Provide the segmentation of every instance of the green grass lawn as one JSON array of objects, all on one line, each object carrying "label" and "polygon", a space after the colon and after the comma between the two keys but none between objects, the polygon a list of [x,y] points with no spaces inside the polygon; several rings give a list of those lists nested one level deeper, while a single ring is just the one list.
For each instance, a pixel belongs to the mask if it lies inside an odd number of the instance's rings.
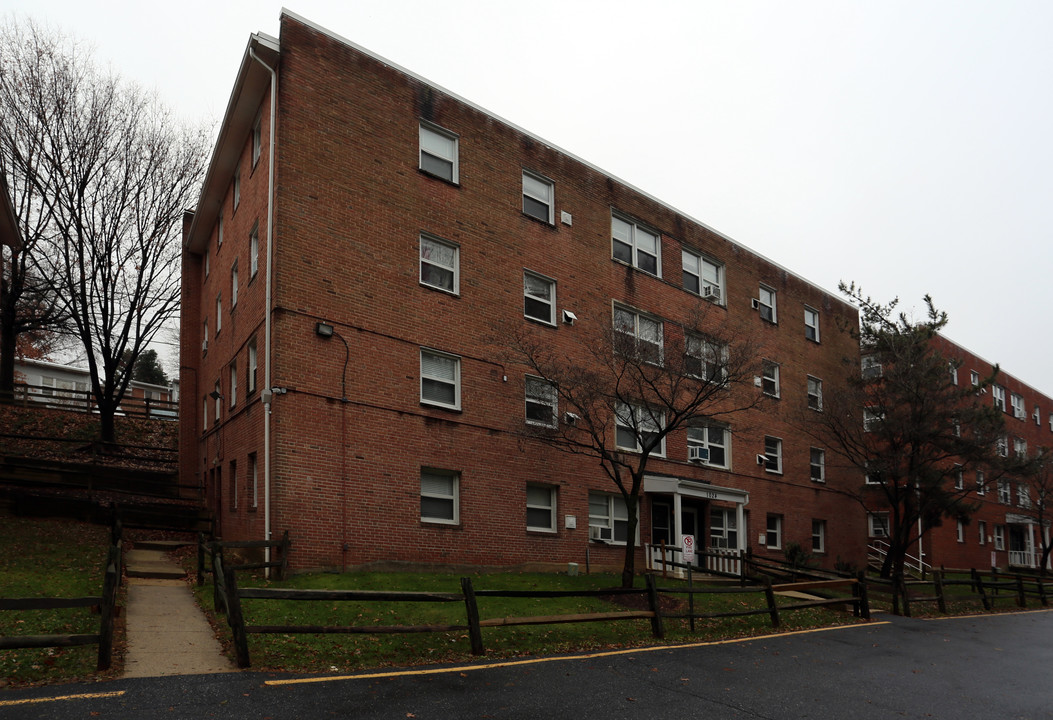
[{"label": "green grass lawn", "polygon": [[[105,563],[110,534],[106,528],[68,520],[48,520],[5,517],[0,517],[0,597],[80,597],[101,595]],[[0,650],[0,683],[23,684],[85,678],[95,674],[98,648],[95,644],[81,647]],[[99,632],[100,616],[87,608],[72,609],[0,611],[0,636],[58,634],[87,634]]]},{"label": "green grass lawn", "polygon": [[[450,632],[399,634],[249,634],[249,647],[253,668],[302,672],[341,672],[381,667],[472,661],[478,659],[471,655],[467,630]],[[686,619],[665,619],[665,641],[653,638],[650,620],[644,619],[483,628],[482,633],[488,659],[569,653],[649,645],[665,642],[681,643],[742,637],[774,632],[768,614],[697,621],[693,633]],[[263,600],[246,599],[241,603],[247,625],[369,626],[398,625],[466,625],[464,601],[438,603]],[[433,573],[351,573],[343,574],[308,574],[277,583],[243,576],[240,585],[291,589],[374,590],[460,593],[460,575]],[[477,598],[481,619],[624,611],[646,607],[645,599],[637,599],[630,607],[609,596],[577,598]],[[523,573],[472,574],[474,590],[601,590],[618,586],[619,575],[596,574],[571,577],[559,574]],[[763,593],[696,595],[695,613],[722,612],[766,608]],[[806,609],[783,614],[780,631],[822,627],[853,622],[852,615],[825,609]],[[668,594],[663,604],[671,612],[687,612],[686,595]],[[211,607],[212,589],[206,586],[199,594],[203,606]],[[661,580],[660,587],[687,586],[681,581]],[[224,619],[219,622],[230,635]]]}]

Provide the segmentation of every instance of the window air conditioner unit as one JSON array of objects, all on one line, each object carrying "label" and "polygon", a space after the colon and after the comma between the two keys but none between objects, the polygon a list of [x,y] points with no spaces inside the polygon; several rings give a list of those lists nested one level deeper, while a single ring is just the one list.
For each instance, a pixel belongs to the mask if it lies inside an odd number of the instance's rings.
[{"label": "window air conditioner unit", "polygon": [[756,458],[757,460],[757,464],[760,465],[765,465],[767,461],[767,456],[763,454],[757,454]]},{"label": "window air conditioner unit", "polygon": [[1026,413],[1023,411],[1015,408],[1014,413],[1015,418],[1020,419],[1022,420],[1026,418]]},{"label": "window air conditioner unit", "polygon": [[703,286],[702,291],[702,297],[706,299],[713,300],[719,300],[720,296],[719,288],[712,286]]},{"label": "window air conditioner unit", "polygon": [[759,309],[760,304],[759,299],[755,298],[752,298],[751,301],[752,309],[756,310]]},{"label": "window air conditioner unit", "polygon": [[612,532],[611,528],[598,526],[593,526],[589,525],[589,540],[604,542],[612,540]]},{"label": "window air conditioner unit", "polygon": [[708,462],[709,458],[709,449],[705,447],[690,446],[688,449],[689,451],[689,461],[702,462]]}]

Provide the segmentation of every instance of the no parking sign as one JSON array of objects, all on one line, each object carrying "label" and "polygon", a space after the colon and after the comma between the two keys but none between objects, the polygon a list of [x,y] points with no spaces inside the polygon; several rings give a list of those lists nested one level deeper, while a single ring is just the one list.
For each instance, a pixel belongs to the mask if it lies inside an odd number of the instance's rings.
[{"label": "no parking sign", "polygon": [[693,535],[681,535],[681,546],[683,549],[683,561],[688,564],[693,563],[695,558],[695,539]]}]

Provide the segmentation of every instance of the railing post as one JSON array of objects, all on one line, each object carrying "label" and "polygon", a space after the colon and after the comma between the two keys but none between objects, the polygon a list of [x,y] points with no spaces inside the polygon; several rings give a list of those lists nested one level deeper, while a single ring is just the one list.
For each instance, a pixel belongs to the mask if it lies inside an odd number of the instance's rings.
[{"label": "railing post", "polygon": [[107,670],[111,667],[113,640],[115,607],[119,571],[117,567],[119,552],[116,546],[112,546],[108,554],[107,564],[102,592],[101,613],[97,667],[98,671]]},{"label": "railing post", "polygon": [[860,616],[864,619],[869,621],[871,617],[869,602],[868,586],[866,580],[866,576],[864,571],[859,571],[857,575],[857,583],[858,591]]},{"label": "railing post", "polygon": [[991,602],[986,592],[982,576],[974,569],[974,576],[977,588],[980,595],[983,608],[987,611],[991,611]]},{"label": "railing post", "polygon": [[283,534],[281,548],[281,563],[278,569],[278,580],[284,580],[287,574],[288,566],[288,558],[291,546],[291,542],[289,538],[289,532],[287,528]]},{"label": "railing post", "polygon": [[482,639],[478,608],[473,586],[470,577],[461,577],[462,592],[466,607],[466,616],[468,624],[470,641],[472,654],[477,655],[486,654]]},{"label": "railing post", "polygon": [[768,606],[773,628],[778,628],[781,623],[779,613],[774,594],[770,577],[764,577],[764,590],[766,599]]},{"label": "railing post", "polygon": [[205,568],[205,544],[204,533],[200,532],[198,534],[197,557],[197,586],[203,586],[205,582],[204,580]]},{"label": "railing post", "polygon": [[660,639],[664,638],[664,629],[661,614],[658,594],[653,573],[649,573],[645,575],[645,583],[649,600],[650,608],[654,614],[651,620],[652,630],[654,636]]},{"label": "railing post", "polygon": [[1017,605],[1022,608],[1026,608],[1026,598],[1023,578],[1020,574],[1016,575],[1017,589]]},{"label": "railing post", "polygon": [[933,569],[933,576],[937,600],[938,609],[940,613],[946,614],[947,610],[946,607],[945,594],[943,582],[943,571]]},{"label": "railing post", "polygon": [[687,575],[689,594],[688,592],[689,608],[689,622],[691,633],[695,632],[694,594],[693,589],[693,575],[692,568],[689,564],[687,571]]},{"label": "railing post", "polygon": [[246,668],[250,666],[250,659],[248,647],[246,630],[238,593],[236,577],[236,570],[232,568],[224,570],[220,566],[219,571],[223,572],[225,592],[226,614],[231,628],[234,642],[236,659],[239,668]]},{"label": "railing post", "polygon": [[1048,606],[1048,599],[1046,594],[1045,589],[1044,579],[1040,576],[1036,581],[1038,593],[1040,601],[1043,606]]}]

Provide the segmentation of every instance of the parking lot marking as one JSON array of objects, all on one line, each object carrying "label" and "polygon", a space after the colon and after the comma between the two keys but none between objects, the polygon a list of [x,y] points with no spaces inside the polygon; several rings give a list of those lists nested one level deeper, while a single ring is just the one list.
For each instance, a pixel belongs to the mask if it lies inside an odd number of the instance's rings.
[{"label": "parking lot marking", "polygon": [[122,696],[127,692],[122,690],[110,692],[69,695],[6,701],[0,699],[0,707],[8,707],[20,705],[35,704],[62,701],[93,699],[102,699]]},{"label": "parking lot marking", "polygon": [[686,649],[749,642],[799,635],[890,624],[888,620],[862,624],[838,626],[732,639],[670,645],[649,646],[569,656],[557,656],[483,664],[426,669],[389,671],[352,675],[268,680],[263,683],[269,686],[280,686],[341,681],[418,676],[494,669],[559,661],[585,660],[615,656],[669,650]]}]

